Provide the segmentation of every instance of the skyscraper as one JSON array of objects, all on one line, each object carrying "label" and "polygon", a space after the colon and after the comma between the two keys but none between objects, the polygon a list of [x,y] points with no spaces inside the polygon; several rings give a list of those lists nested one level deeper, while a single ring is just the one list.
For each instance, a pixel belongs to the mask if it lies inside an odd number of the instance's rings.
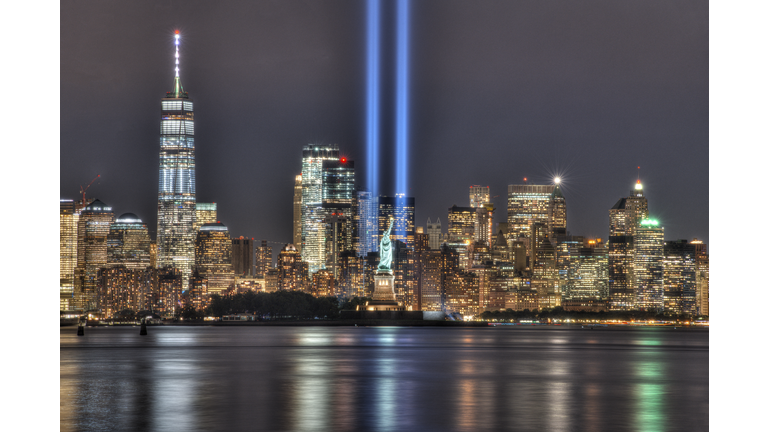
[{"label": "skyscraper", "polygon": [[648,203],[643,191],[643,186],[639,179],[638,179],[633,190],[630,191],[630,196],[626,198],[625,208],[626,210],[626,229],[626,235],[634,235],[635,231],[642,221],[648,218]]},{"label": "skyscraper", "polygon": [[695,238],[691,243],[696,249],[696,312],[698,315],[709,316],[709,260],[707,250],[707,245]]},{"label": "skyscraper", "polygon": [[262,278],[265,277],[268,271],[272,266],[272,247],[268,245],[267,240],[261,240],[261,246],[256,248],[255,258],[256,274],[255,272],[256,277]]},{"label": "skyscraper", "polygon": [[374,252],[378,250],[378,244],[376,241],[378,230],[378,198],[374,196],[368,191],[357,191],[357,203],[356,210],[352,216],[357,220],[356,241],[356,251],[358,256],[366,257],[369,252]]},{"label": "skyscraper", "polygon": [[86,310],[96,308],[98,291],[98,270],[107,267],[107,239],[111,225],[114,220],[114,214],[111,207],[96,199],[82,210],[78,222],[78,239],[77,262],[75,277],[75,293],[76,307]]},{"label": "skyscraper", "polygon": [[663,270],[664,248],[664,228],[658,226],[658,221],[645,218],[635,230],[634,243],[634,285],[636,297],[636,308],[643,311],[661,311],[664,305],[663,298]]},{"label": "skyscraper", "polygon": [[120,216],[110,226],[107,238],[107,267],[111,268],[122,265],[131,270],[143,270],[150,266],[150,239],[147,227],[134,213],[125,213]]},{"label": "skyscraper", "polygon": [[241,236],[238,238],[232,238],[232,262],[234,274],[238,276],[253,276],[254,272],[254,254],[253,239],[251,239]]},{"label": "skyscraper", "polygon": [[63,199],[60,202],[60,310],[71,310],[75,308],[74,295],[74,273],[77,262],[78,236],[78,226],[79,214],[75,210],[75,204],[73,200]]},{"label": "skyscraper", "polygon": [[548,226],[550,239],[555,240],[558,235],[567,235],[567,211],[566,202],[559,185],[559,180],[556,179],[556,184],[553,191],[550,196],[550,201],[548,211]]},{"label": "skyscraper", "polygon": [[696,245],[687,242],[687,240],[682,239],[674,241],[667,241],[664,245],[663,279],[664,299],[664,311],[669,313],[696,315]]},{"label": "skyscraper", "polygon": [[195,235],[201,226],[207,223],[214,223],[218,221],[217,208],[217,203],[206,203],[196,202],[195,215],[196,213],[195,220],[194,229]]},{"label": "skyscraper", "polygon": [[161,101],[160,159],[159,176],[157,244],[158,244],[158,267],[172,266],[179,269],[182,275],[182,287],[186,289],[195,259],[195,227],[196,213],[194,119],[192,101],[182,87],[179,76],[179,43],[180,37],[177,30],[175,37],[176,51],[176,72],[173,88]]},{"label": "skyscraper", "polygon": [[493,215],[495,210],[495,206],[491,202],[487,202],[477,207],[476,208],[475,224],[473,242],[478,242],[490,247],[493,236]]},{"label": "skyscraper", "polygon": [[278,265],[277,265],[279,289],[291,291],[299,291],[303,289],[303,284],[301,268],[301,256],[293,244],[288,244],[282,248],[278,256]]},{"label": "skyscraper", "polygon": [[324,224],[325,212],[323,208],[323,160],[339,161],[339,152],[338,145],[319,145],[309,144],[304,146],[302,160],[302,190],[301,194],[302,204],[302,224],[301,233],[302,237],[301,248],[302,260],[308,264],[310,275],[324,267],[325,257],[325,228]]},{"label": "skyscraper", "polygon": [[357,192],[355,186],[355,173],[354,162],[342,156],[339,160],[323,160],[322,165],[322,172],[323,180],[322,191],[323,197],[322,204],[324,216],[325,236],[325,257],[324,264],[332,273],[335,279],[338,279],[338,259],[340,253],[354,250],[354,239],[356,228],[352,210],[357,207]]},{"label": "skyscraper", "polygon": [[199,274],[208,279],[208,293],[219,293],[228,289],[230,285],[234,283],[234,272],[232,264],[232,244],[227,227],[218,221],[217,223],[208,223],[200,227],[196,239],[195,267]]},{"label": "skyscraper", "polygon": [[[608,245],[608,276],[609,298],[609,306],[611,310],[631,310],[635,308],[635,296],[633,276],[634,260],[634,237],[627,235],[610,235]],[[611,224],[611,229],[614,229],[613,218]],[[614,232],[623,232],[617,228]]]},{"label": "skyscraper", "polygon": [[547,232],[549,232],[550,205],[555,187],[554,185],[508,185],[508,214],[507,219],[509,236],[508,238],[512,241],[522,238],[527,243],[526,246],[530,248],[530,238],[532,234],[532,227],[534,223],[539,222],[546,224],[547,228]]},{"label": "skyscraper", "polygon": [[437,250],[441,248],[443,233],[442,235],[441,224],[439,217],[434,224],[429,217],[428,219],[426,230],[427,230],[428,240],[430,249]]},{"label": "skyscraper", "polygon": [[293,201],[293,220],[292,235],[294,248],[300,253],[301,251],[301,228],[302,220],[301,216],[302,212],[302,177],[300,173],[295,178]]},{"label": "skyscraper", "polygon": [[484,186],[474,185],[470,187],[470,207],[475,208],[480,208],[483,204],[490,203],[490,197],[489,186]]},{"label": "skyscraper", "polygon": [[469,207],[459,207],[455,205],[448,209],[448,230],[449,240],[452,242],[459,242],[474,241],[477,215],[475,208]]},{"label": "skyscraper", "polygon": [[604,300],[608,298],[609,291],[608,286],[608,250],[604,247],[572,247],[569,252],[569,264],[567,281],[563,289],[563,300]]}]

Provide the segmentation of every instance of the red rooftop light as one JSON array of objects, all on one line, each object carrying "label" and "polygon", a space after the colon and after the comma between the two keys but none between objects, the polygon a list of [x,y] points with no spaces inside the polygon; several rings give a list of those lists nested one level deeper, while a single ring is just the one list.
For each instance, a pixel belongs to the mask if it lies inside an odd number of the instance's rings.
[{"label": "red rooftop light", "polygon": [[342,157],[341,159],[341,163],[345,163],[347,162],[347,158],[346,157]]}]

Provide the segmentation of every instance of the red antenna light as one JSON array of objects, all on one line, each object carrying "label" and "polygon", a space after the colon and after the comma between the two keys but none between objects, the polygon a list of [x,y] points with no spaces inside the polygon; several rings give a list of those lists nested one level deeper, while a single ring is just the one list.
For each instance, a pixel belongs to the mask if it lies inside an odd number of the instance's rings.
[{"label": "red antenna light", "polygon": [[527,181],[527,178],[524,178],[524,181]]},{"label": "red antenna light", "polygon": [[341,163],[345,163],[347,162],[347,158],[346,157],[342,157],[341,159]]}]

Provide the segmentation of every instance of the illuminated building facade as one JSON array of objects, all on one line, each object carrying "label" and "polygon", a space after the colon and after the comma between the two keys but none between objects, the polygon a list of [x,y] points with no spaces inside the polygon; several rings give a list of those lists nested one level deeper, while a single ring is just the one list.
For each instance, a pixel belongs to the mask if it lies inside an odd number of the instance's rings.
[{"label": "illuminated building facade", "polygon": [[556,262],[555,248],[550,241],[548,231],[547,224],[542,222],[537,222],[532,225],[530,242],[529,265],[531,273],[531,278],[532,286],[539,296],[539,304],[541,308],[552,308],[560,306],[562,298],[560,280]]},{"label": "illuminated building facade", "polygon": [[528,242],[532,234],[532,225],[537,222],[548,224],[550,209],[551,197],[555,187],[554,185],[525,185],[508,185],[508,192],[507,220],[508,228],[508,235],[510,240],[525,239],[524,241]]},{"label": "illuminated building facade", "polygon": [[440,219],[438,218],[434,224],[429,217],[427,223],[426,229],[429,241],[429,248],[435,250],[440,250],[443,238]]},{"label": "illuminated building facade", "polygon": [[642,221],[648,218],[648,203],[646,198],[644,195],[643,186],[639,179],[638,180],[633,190],[630,191],[630,196],[626,198],[625,207],[625,223],[626,235],[634,236],[636,230],[640,225]]},{"label": "illuminated building facade", "polygon": [[232,238],[232,262],[234,274],[238,276],[254,276],[254,254],[253,239],[249,239],[241,236],[238,238]]},{"label": "illuminated building facade", "polygon": [[707,250],[707,245],[695,238],[691,243],[696,249],[696,315],[709,316],[709,260]]},{"label": "illuminated building facade", "polygon": [[331,272],[327,270],[319,270],[312,275],[312,294],[317,297],[336,296],[335,287],[335,280]]},{"label": "illuminated building facade", "polygon": [[120,216],[110,226],[107,241],[107,267],[124,266],[129,269],[138,269],[142,270],[151,267],[150,252],[150,247],[151,243],[147,227],[135,214],[129,213],[125,213]]},{"label": "illuminated building facade", "polygon": [[176,73],[173,90],[161,99],[161,121],[160,140],[157,243],[158,247],[158,267],[172,266],[181,270],[183,287],[186,289],[195,259],[196,190],[195,185],[195,154],[193,102],[182,87],[179,76],[179,35],[177,31],[176,36]]},{"label": "illuminated building facade", "polygon": [[490,195],[489,186],[484,186],[474,185],[470,187],[470,191],[469,195],[470,199],[470,207],[475,208],[479,208],[485,204],[490,203]]},{"label": "illuminated building facade", "polygon": [[608,272],[609,306],[610,310],[622,311],[633,310],[635,307],[634,272],[634,237],[626,235],[609,236],[608,247]]},{"label": "illuminated building facade", "polygon": [[325,267],[333,274],[334,278],[338,279],[339,257],[341,253],[348,252],[353,252],[353,228],[352,218],[346,216],[339,210],[325,216],[325,221]]},{"label": "illuminated building facade", "polygon": [[256,247],[255,257],[256,275],[258,277],[264,277],[269,269],[272,268],[272,261],[273,251],[271,246],[268,246],[268,240],[261,240],[261,246]]},{"label": "illuminated building facade", "polygon": [[339,295],[348,298],[365,296],[365,259],[351,251],[341,252],[339,259],[339,276],[337,279],[337,291]]},{"label": "illuminated building facade", "polygon": [[170,317],[174,316],[176,310],[182,307],[183,275],[179,269],[171,266],[168,266],[157,270],[157,279],[155,291],[152,296],[153,302],[152,310],[162,316]]},{"label": "illuminated building facade", "polygon": [[390,217],[394,217],[394,225],[390,237],[393,243],[397,240],[403,241],[407,247],[412,248],[415,232],[415,198],[402,195],[397,195],[396,197],[382,196],[378,198],[379,209],[378,210],[378,232],[376,236],[376,244],[380,241],[381,237],[388,227]]},{"label": "illuminated building facade", "polygon": [[636,297],[636,309],[643,311],[660,311],[664,308],[663,294],[664,228],[658,226],[658,221],[645,218],[635,230],[634,241],[634,285]]},{"label": "illuminated building facade", "polygon": [[493,236],[493,216],[495,209],[494,205],[491,203],[485,203],[476,208],[475,224],[473,241],[481,243],[489,247]]},{"label": "illuminated building facade", "polygon": [[558,235],[567,235],[567,209],[566,202],[559,184],[556,184],[550,196],[550,201],[548,209],[548,227],[550,239],[555,240]]},{"label": "illuminated building facade", "polygon": [[696,315],[696,248],[694,244],[689,243],[685,240],[665,241],[664,248],[663,275],[664,309],[666,313]]},{"label": "illuminated building facade", "polygon": [[68,200],[62,199],[60,202],[60,310],[64,311],[75,309],[74,292],[74,275],[77,262],[78,238],[78,226],[79,214],[75,210],[75,204],[73,200]]},{"label": "illuminated building facade", "polygon": [[609,211],[609,236],[623,236],[627,235],[627,224],[626,198],[621,198]]},{"label": "illuminated building facade", "polygon": [[378,243],[376,242],[378,230],[378,198],[368,191],[357,191],[357,201],[355,209],[353,212],[353,217],[356,221],[357,227],[355,234],[355,249],[358,255],[365,258],[369,252],[374,252],[378,251]]},{"label": "illuminated building facade", "polygon": [[199,229],[195,245],[195,266],[200,275],[208,278],[208,294],[220,293],[228,289],[234,282],[234,272],[232,264],[232,244],[227,227],[221,222],[204,224]]},{"label": "illuminated building facade", "polygon": [[199,310],[205,309],[209,303],[209,298],[207,288],[208,280],[205,275],[201,275],[197,268],[194,268],[189,287],[187,299],[189,305],[191,305],[194,309]]},{"label": "illuminated building facade", "polygon": [[302,261],[300,253],[293,244],[289,244],[282,248],[278,256],[278,263],[277,268],[279,289],[290,291],[302,291],[304,282],[302,278]]},{"label": "illuminated building facade", "polygon": [[604,247],[575,247],[570,250],[568,277],[563,290],[563,300],[582,300],[589,299],[602,300],[607,299],[609,294],[608,281],[608,250]]},{"label": "illuminated building facade", "polygon": [[99,306],[105,317],[111,318],[125,310],[130,310],[134,313],[151,308],[152,304],[156,273],[154,269],[148,267],[142,268],[131,268],[121,264],[102,269],[99,273],[100,282],[99,287]]},{"label": "illuminated building facade", "polygon": [[316,145],[310,144],[303,147],[302,166],[302,190],[301,194],[302,204],[301,214],[302,218],[302,224],[301,233],[302,237],[301,248],[302,260],[309,265],[310,275],[324,267],[325,257],[325,228],[324,224],[325,212],[323,208],[323,161],[339,161],[339,150],[337,145]]},{"label": "illuminated building facade", "polygon": [[300,252],[301,244],[301,227],[302,221],[301,217],[302,211],[302,177],[300,173],[295,178],[293,201],[293,222],[292,235],[294,247]]},{"label": "illuminated building facade", "polygon": [[98,272],[101,268],[107,267],[107,238],[114,219],[114,214],[111,207],[97,199],[92,202],[81,211],[78,223],[78,239],[77,262],[75,273],[75,305],[77,309],[89,310],[97,308],[98,287],[99,283]]},{"label": "illuminated building facade", "polygon": [[195,210],[195,220],[194,229],[195,235],[201,226],[207,223],[214,223],[218,221],[217,208],[217,203],[205,203],[197,202]]},{"label": "illuminated building facade", "polygon": [[450,242],[469,242],[474,241],[477,216],[476,209],[471,207],[459,207],[455,205],[448,209],[448,234]]}]

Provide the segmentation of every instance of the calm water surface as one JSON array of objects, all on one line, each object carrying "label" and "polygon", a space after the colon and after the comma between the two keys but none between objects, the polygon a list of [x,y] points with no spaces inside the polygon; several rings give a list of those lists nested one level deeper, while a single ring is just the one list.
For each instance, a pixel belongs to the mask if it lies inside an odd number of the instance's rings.
[{"label": "calm water surface", "polygon": [[316,431],[491,431],[500,430],[549,431],[708,431],[709,338],[708,329],[637,328],[525,327],[469,328],[335,327],[150,327],[148,336],[139,336],[139,327],[86,328],[86,336],[76,337],[76,327],[63,327],[60,333],[60,423],[62,431],[208,431],[221,430]]}]

